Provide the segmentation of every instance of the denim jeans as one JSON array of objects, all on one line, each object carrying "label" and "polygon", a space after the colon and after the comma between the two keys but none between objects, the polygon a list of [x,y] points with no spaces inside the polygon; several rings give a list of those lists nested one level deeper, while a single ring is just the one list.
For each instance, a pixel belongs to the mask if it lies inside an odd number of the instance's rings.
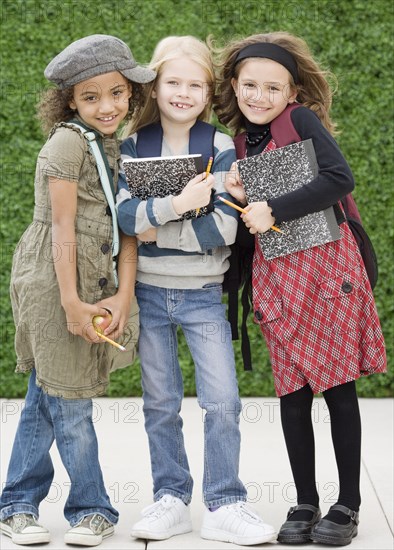
[{"label": "denim jeans", "polygon": [[65,399],[48,395],[35,384],[35,369],[31,374],[24,406],[16,433],[5,486],[0,499],[0,516],[2,520],[18,513],[27,513],[39,517],[38,508],[49,492],[54,476],[54,470],[49,451],[55,439],[63,463],[71,481],[70,489],[64,510],[65,516],[72,526],[76,525],[84,516],[100,512],[109,522],[117,523],[118,513],[112,506],[105,489],[98,457],[98,446],[92,418],[92,399]]},{"label": "denim jeans", "polygon": [[238,476],[240,447],[239,417],[241,409],[236,376],[230,326],[225,317],[225,306],[221,303],[222,289],[220,284],[207,285],[200,289],[180,290],[157,287],[138,282],[136,286],[136,294],[140,309],[140,329],[139,350],[142,372],[143,404],[146,430],[148,435],[153,479],[154,500],[158,500],[166,493],[180,498],[187,505],[191,500],[193,485],[184,444],[182,429],[183,423],[180,413],[183,396],[183,380],[178,358],[177,326],[181,326],[195,365],[195,375],[197,396],[200,407],[205,410],[204,421],[204,461],[203,492],[205,505],[213,507],[246,499],[246,490]]}]

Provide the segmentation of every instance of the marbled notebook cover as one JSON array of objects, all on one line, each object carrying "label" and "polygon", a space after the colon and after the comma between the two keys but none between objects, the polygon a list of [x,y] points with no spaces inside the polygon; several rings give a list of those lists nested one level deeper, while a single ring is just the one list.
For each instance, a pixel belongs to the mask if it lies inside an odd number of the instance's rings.
[{"label": "marbled notebook cover", "polygon": [[[171,195],[177,196],[189,181],[204,170],[201,154],[195,155],[186,155],[163,157],[149,157],[124,160],[123,165],[124,171],[131,195],[142,200],[146,200],[152,197],[161,198]],[[196,217],[196,211],[194,210],[185,213],[178,221]],[[198,216],[207,214],[207,206],[200,209]]]},{"label": "marbled notebook cover", "polygon": [[[310,139],[276,149],[272,151],[237,161],[240,176],[244,186],[248,203],[262,201],[277,197],[295,190],[314,179],[318,173],[318,166],[312,140]],[[282,223],[278,225],[284,234],[270,230],[258,236],[263,255],[268,260],[336,240],[340,238],[340,232],[332,206],[325,210],[310,214],[298,219]]]}]

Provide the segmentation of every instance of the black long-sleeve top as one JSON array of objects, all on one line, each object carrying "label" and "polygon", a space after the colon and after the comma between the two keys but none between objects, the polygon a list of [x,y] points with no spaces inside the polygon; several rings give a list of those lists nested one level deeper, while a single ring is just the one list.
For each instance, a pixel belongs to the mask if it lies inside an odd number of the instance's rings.
[{"label": "black long-sleeve top", "polygon": [[[308,108],[301,106],[291,112],[291,118],[295,128],[303,141],[312,138],[319,169],[317,177],[307,184],[296,190],[268,201],[269,205],[272,209],[272,213],[277,223],[293,220],[311,213],[321,211],[336,203],[354,189],[354,181],[352,173],[335,140],[322,124],[317,116]],[[261,126],[253,124],[246,121],[246,130],[251,137],[257,133],[264,133],[268,131],[262,142],[255,146],[247,145],[247,156],[252,156],[262,152],[272,137],[269,131],[269,124]]]}]

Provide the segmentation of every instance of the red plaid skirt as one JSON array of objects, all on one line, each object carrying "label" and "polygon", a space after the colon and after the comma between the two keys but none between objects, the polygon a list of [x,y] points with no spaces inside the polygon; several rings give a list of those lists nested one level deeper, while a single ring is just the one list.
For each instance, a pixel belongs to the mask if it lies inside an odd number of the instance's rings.
[{"label": "red plaid skirt", "polygon": [[337,241],[269,261],[265,260],[257,240],[253,264],[253,296],[254,318],[260,325],[269,349],[277,395],[282,396],[297,390],[308,383],[315,394],[338,385],[357,379],[361,376],[386,371],[386,357],[384,340],[372,292],[358,247],[347,224],[343,222],[340,226],[342,238]]}]

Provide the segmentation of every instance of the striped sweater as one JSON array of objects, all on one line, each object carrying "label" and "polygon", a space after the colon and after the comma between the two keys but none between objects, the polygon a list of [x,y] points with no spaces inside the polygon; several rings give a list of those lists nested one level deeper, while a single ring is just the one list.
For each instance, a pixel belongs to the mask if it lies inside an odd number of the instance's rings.
[{"label": "striped sweater", "polygon": [[[171,194],[164,198],[151,198],[145,201],[131,197],[125,178],[122,163],[126,159],[137,157],[136,145],[138,138],[138,133],[127,138],[121,145],[121,163],[116,204],[120,229],[127,235],[138,235],[154,227],[157,231],[157,242],[152,244],[139,243],[138,252],[137,281],[164,288],[187,289],[200,288],[209,283],[221,283],[229,264],[228,257],[230,253],[229,246],[235,241],[238,219],[237,211],[217,199],[218,195],[231,199],[224,189],[224,177],[236,158],[235,151],[232,139],[224,133],[216,131],[214,142],[214,160],[211,171],[215,178],[214,210],[206,215],[198,218],[179,221],[180,216],[173,210]],[[168,155],[162,148],[162,155]]]}]

